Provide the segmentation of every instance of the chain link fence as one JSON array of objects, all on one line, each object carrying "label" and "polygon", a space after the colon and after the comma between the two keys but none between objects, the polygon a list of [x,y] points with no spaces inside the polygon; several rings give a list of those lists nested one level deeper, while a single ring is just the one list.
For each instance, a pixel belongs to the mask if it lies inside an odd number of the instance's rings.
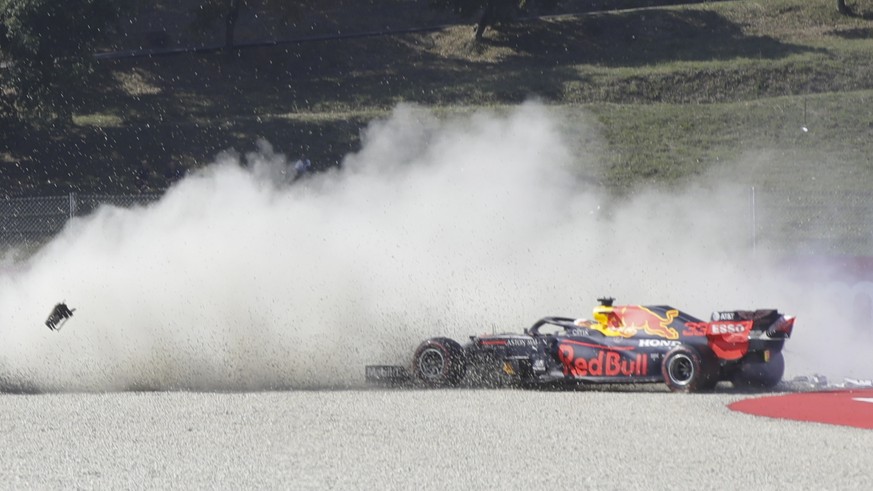
[{"label": "chain link fence", "polygon": [[778,253],[799,254],[873,256],[873,192],[849,191],[832,188],[824,188],[802,192],[763,187],[752,187],[750,196],[752,244]]},{"label": "chain link fence", "polygon": [[[803,192],[781,190],[776,188],[751,187],[749,197],[751,247],[761,247],[778,253],[797,254],[832,254],[873,256],[873,193],[843,191],[836,189],[825,189]],[[0,199],[0,245],[3,249],[14,248],[24,251],[33,251],[58,233],[70,218],[89,214],[102,204],[126,207],[145,204],[158,200],[160,194],[118,195],[82,195],[74,193],[64,196]]]},{"label": "chain link fence", "polygon": [[21,251],[34,251],[62,230],[68,220],[74,217],[88,215],[101,205],[110,205],[124,207],[146,204],[158,200],[160,194],[118,195],[83,195],[72,193],[64,196],[21,198],[12,198],[0,201],[0,246],[4,249],[15,248]]}]

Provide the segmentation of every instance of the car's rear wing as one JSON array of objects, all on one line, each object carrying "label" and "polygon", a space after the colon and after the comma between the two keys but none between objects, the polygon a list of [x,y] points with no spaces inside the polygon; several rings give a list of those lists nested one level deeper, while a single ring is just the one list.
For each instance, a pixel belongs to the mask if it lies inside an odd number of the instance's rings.
[{"label": "car's rear wing", "polygon": [[781,349],[781,343],[792,335],[795,317],[784,315],[773,309],[762,309],[753,311],[734,311],[714,312],[712,321],[706,324],[706,335],[709,346],[719,358],[727,360],[739,359],[749,351],[750,341],[764,342],[767,350],[774,349]]}]

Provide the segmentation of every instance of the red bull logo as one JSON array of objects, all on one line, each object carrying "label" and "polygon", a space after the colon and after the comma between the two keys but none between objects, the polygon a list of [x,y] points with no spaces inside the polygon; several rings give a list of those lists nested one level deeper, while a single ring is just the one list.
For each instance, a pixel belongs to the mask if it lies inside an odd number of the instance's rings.
[{"label": "red bull logo", "polygon": [[625,376],[625,377],[646,375],[648,370],[648,357],[643,354],[636,354],[631,358],[623,356],[618,351],[606,350],[600,350],[596,356],[588,358],[584,357],[576,358],[573,346],[562,343],[559,347],[559,358],[562,363],[564,374],[579,377],[593,376],[598,377],[602,376],[613,377]]},{"label": "red bull logo", "polygon": [[680,338],[677,330],[670,325],[679,314],[678,310],[669,310],[665,312],[666,317],[662,317],[648,308],[641,306],[624,306],[616,309],[620,320],[620,327],[627,329],[634,329],[643,331],[651,335],[661,337],[672,340]]},{"label": "red bull logo", "polygon": [[705,322],[687,322],[683,331],[681,335],[688,337],[701,336],[705,336],[709,327],[709,323]]}]

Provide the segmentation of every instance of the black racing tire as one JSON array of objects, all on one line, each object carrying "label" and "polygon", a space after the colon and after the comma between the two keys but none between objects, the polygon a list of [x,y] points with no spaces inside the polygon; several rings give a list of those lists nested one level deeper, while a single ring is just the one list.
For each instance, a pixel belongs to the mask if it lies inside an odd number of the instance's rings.
[{"label": "black racing tire", "polygon": [[785,368],[784,355],[780,352],[772,354],[768,362],[759,361],[742,363],[733,374],[731,380],[735,387],[744,389],[748,388],[755,389],[771,389],[777,386],[783,377]]},{"label": "black racing tire", "polygon": [[413,359],[413,372],[417,380],[431,387],[447,387],[456,386],[464,376],[466,369],[466,362],[463,349],[460,344],[450,338],[432,338],[425,341],[416,349]]},{"label": "black racing tire", "polygon": [[683,392],[687,393],[711,390],[718,381],[712,361],[705,357],[696,349],[687,345],[680,345],[671,349],[664,357],[661,368],[665,383],[672,392]]}]

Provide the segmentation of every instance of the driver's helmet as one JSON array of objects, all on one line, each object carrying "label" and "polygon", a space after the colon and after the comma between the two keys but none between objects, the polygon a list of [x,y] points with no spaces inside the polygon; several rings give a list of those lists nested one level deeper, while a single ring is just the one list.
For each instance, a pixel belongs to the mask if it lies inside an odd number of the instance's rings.
[{"label": "driver's helmet", "polygon": [[613,311],[613,307],[609,306],[601,306],[594,307],[593,315],[595,322],[605,327],[609,327],[614,325],[616,317]]}]

